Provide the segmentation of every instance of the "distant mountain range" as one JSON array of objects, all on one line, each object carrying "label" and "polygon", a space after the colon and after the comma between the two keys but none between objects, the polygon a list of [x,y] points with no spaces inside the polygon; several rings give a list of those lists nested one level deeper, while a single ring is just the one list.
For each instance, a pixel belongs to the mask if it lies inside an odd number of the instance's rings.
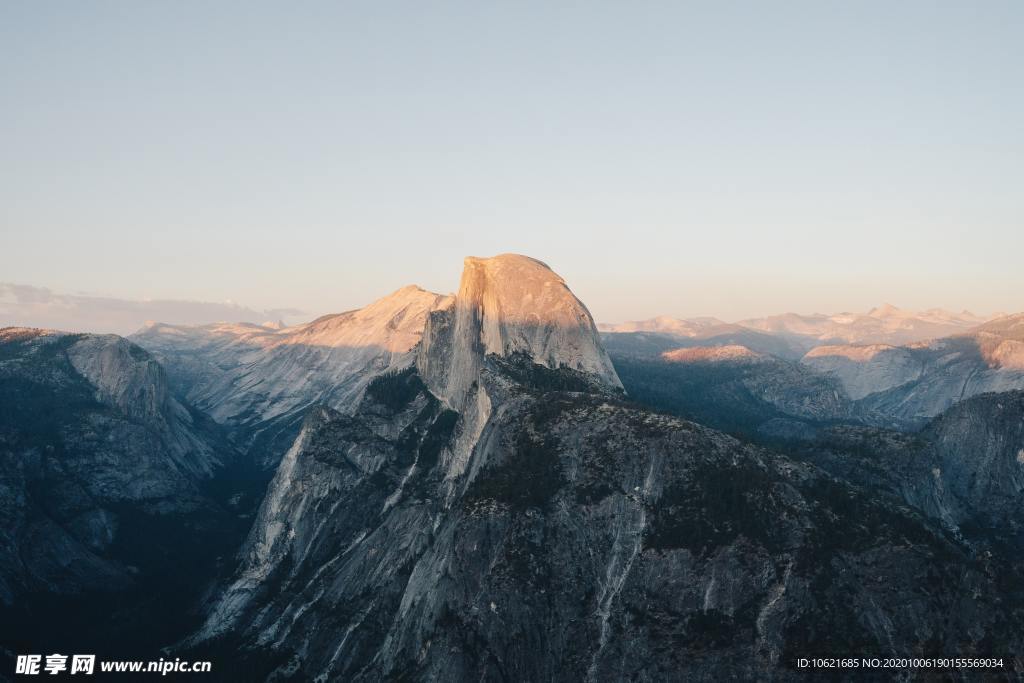
[{"label": "distant mountain range", "polygon": [[808,366],[838,378],[849,396],[871,410],[890,417],[897,423],[919,425],[967,397],[983,393],[1024,389],[1024,314],[999,318],[957,335],[899,346],[879,345],[827,345],[814,348],[801,361]]},{"label": "distant mountain range", "polygon": [[940,309],[931,309],[921,312],[903,310],[886,303],[865,313],[816,314],[806,315],[790,313],[729,323],[713,318],[678,319],[664,316],[642,321],[599,325],[600,331],[618,333],[641,332],[666,334],[693,339],[706,339],[753,330],[784,339],[803,351],[822,344],[848,343],[853,344],[906,344],[955,334],[966,331],[998,316],[981,317],[966,311],[954,313]]},{"label": "distant mountain range", "polygon": [[77,332],[129,334],[137,330],[148,321],[157,320],[169,323],[205,324],[225,320],[258,323],[265,321],[277,322],[284,318],[293,319],[304,314],[300,310],[289,308],[256,310],[230,302],[223,303],[172,299],[127,299],[96,295],[59,293],[43,287],[0,282],[0,319],[5,325],[70,330]]},{"label": "distant mountain range", "polygon": [[[874,424],[907,428],[918,427],[964,398],[983,393],[1024,389],[1024,314],[1004,316],[984,321],[968,313],[956,314],[935,310],[915,314],[884,305],[864,315],[800,316],[793,314],[731,324],[704,318],[688,321],[661,318],[635,323],[604,327],[603,340],[616,362],[631,364],[650,362],[701,367],[701,376],[708,376],[710,362],[723,369],[744,367],[745,384],[789,377],[798,395],[812,383],[833,394],[847,407],[835,415]],[[783,386],[770,392],[762,385],[762,395],[785,396]],[[827,404],[817,399],[809,404],[821,407]],[[812,372],[798,371],[793,364]]]}]

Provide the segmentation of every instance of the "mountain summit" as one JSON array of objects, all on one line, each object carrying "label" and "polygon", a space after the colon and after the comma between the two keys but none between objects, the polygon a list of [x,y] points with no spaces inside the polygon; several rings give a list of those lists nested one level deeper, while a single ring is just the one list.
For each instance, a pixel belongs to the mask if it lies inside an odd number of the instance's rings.
[{"label": "mountain summit", "polygon": [[484,357],[491,355],[506,358],[522,356],[537,364],[553,369],[565,368],[584,373],[599,384],[614,389],[621,389],[621,383],[601,342],[594,321],[586,307],[570,290],[563,279],[542,262],[522,255],[504,254],[489,258],[466,257],[459,291],[449,307],[431,316],[427,324],[418,365],[432,391],[455,406],[464,400],[480,369]]}]

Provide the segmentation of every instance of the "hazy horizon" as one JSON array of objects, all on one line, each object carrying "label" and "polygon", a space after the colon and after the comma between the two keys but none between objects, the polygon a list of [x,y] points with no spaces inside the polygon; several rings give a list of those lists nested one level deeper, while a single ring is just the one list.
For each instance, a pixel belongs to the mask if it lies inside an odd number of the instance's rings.
[{"label": "hazy horizon", "polygon": [[942,4],[916,2],[630,5],[607,3],[434,6],[309,3],[299,11],[259,4],[53,2],[0,5],[0,235],[0,280],[89,298],[238,303],[254,312],[299,308],[312,315],[356,308],[409,283],[442,293],[456,289],[463,257],[514,251],[542,259],[562,276],[599,322],[704,316],[735,320],[783,312],[866,311],[887,301],[906,309],[1024,311],[1024,125],[1024,89],[1018,88],[1024,64],[1024,3]]},{"label": "hazy horizon", "polygon": [[[271,309],[247,305],[247,302],[176,299],[147,299],[111,297],[84,292],[58,292],[46,287],[0,282],[0,327],[19,326],[59,329],[72,332],[94,332],[127,335],[139,330],[148,322],[185,325],[199,325],[222,322],[233,323],[250,323],[283,322],[287,325],[295,325],[310,321],[320,316],[360,308],[401,288],[396,287],[356,306],[333,310],[314,310],[300,306]],[[942,305],[911,308],[887,300],[857,309],[798,310],[786,307],[731,319],[714,313],[679,316],[668,311],[644,316],[630,316],[615,320],[599,317],[589,305],[597,324],[613,324],[642,321],[661,316],[683,319],[713,317],[729,323],[790,313],[806,316],[819,314],[830,315],[847,313],[866,314],[875,308],[890,304],[907,311],[920,312],[938,309],[957,314],[966,312],[981,318],[1020,312],[1016,310],[992,311],[979,311],[946,307]],[[446,290],[432,290],[438,293],[454,293],[457,287]]]}]

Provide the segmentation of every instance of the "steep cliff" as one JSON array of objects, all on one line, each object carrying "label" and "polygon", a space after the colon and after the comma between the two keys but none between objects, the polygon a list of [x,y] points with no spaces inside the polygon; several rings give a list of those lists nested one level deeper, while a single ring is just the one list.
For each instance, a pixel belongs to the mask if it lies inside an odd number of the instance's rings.
[{"label": "steep cliff", "polygon": [[922,434],[932,442],[937,461],[938,473],[951,497],[955,499],[961,512],[960,524],[996,531],[1024,549],[1024,513],[1021,509],[1021,500],[1024,493],[1024,390],[976,396],[961,402],[928,425]]},{"label": "steep cliff", "polygon": [[843,425],[820,430],[813,438],[791,446],[794,454],[864,489],[911,505],[977,549],[990,548],[1008,558],[1016,558],[1024,547],[1024,513],[1019,505],[1024,488],[1024,392],[1015,391],[977,395],[959,402],[914,434],[878,428]]},{"label": "steep cliff", "polygon": [[[33,329],[7,328],[0,331],[0,624],[0,646],[35,635],[40,645],[84,627],[80,620],[90,621],[84,640],[114,630],[127,643],[134,635],[130,630],[144,612],[153,618],[148,634],[155,638],[166,632],[152,623],[178,626],[179,605],[187,591],[212,579],[215,554],[203,545],[212,538],[227,538],[236,525],[209,491],[234,454],[213,422],[171,396],[162,368],[149,354],[120,337],[67,334]],[[188,564],[189,570],[170,573],[176,561]],[[156,621],[149,609],[165,614],[166,622]]]},{"label": "steep cliff", "polygon": [[615,389],[621,388],[621,384],[603,347],[589,311],[571,292],[563,280],[545,264],[522,255],[505,254],[490,258],[467,257],[457,295],[448,307],[431,315],[418,358],[418,368],[432,391],[458,408],[464,405],[473,383],[477,381],[484,358],[489,355],[504,357],[521,355],[542,366],[554,369],[563,368],[587,374],[600,384]]}]

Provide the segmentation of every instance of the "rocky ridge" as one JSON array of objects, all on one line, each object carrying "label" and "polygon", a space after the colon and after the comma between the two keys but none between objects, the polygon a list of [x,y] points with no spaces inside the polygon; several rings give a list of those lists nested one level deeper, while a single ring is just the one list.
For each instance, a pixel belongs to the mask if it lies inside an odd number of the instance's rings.
[{"label": "rocky ridge", "polygon": [[220,324],[194,327],[153,324],[130,338],[154,354],[166,368],[177,392],[233,431],[236,438],[265,469],[272,470],[293,439],[307,409],[321,403],[343,411],[350,410],[375,374],[410,366],[416,359],[413,350],[420,340],[428,313],[447,302],[448,298],[409,285],[361,309],[322,317],[307,324],[286,328],[241,324]]},{"label": "rocky ridge", "polygon": [[936,308],[919,312],[900,309],[888,303],[865,313],[814,314],[806,315],[792,313],[742,320],[732,324],[708,317],[681,319],[663,316],[647,320],[616,324],[603,324],[598,327],[603,332],[618,334],[641,333],[668,335],[680,338],[705,340],[729,336],[739,339],[742,334],[759,333],[785,343],[802,353],[821,345],[851,344],[858,345],[882,344],[901,345],[963,333],[985,322],[986,318],[964,311],[958,314]]}]

